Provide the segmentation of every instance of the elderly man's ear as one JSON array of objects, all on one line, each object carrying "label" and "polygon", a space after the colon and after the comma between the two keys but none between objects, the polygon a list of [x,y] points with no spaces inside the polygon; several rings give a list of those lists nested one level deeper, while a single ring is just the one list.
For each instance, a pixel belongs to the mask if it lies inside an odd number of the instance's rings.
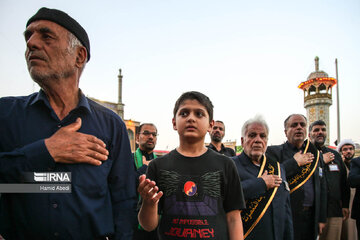
[{"label": "elderly man's ear", "polygon": [[80,68],[81,67],[86,63],[87,57],[87,52],[85,47],[78,47],[77,52],[76,62],[76,66]]}]

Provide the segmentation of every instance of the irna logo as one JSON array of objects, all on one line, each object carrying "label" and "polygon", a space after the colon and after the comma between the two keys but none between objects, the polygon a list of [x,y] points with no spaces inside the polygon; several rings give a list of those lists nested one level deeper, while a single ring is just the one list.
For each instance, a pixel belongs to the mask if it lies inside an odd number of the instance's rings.
[{"label": "irna logo", "polygon": [[37,182],[71,182],[71,173],[69,172],[46,172],[42,173],[34,172],[34,180]]}]

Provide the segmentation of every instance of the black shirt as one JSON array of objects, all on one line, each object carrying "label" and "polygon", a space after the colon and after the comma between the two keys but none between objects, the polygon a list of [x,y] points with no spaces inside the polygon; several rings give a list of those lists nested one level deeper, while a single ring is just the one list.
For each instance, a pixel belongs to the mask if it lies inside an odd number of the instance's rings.
[{"label": "black shirt", "polygon": [[207,147],[217,152],[226,156],[231,157],[236,156],[235,151],[231,148],[225,147],[222,143],[221,145],[221,149],[219,152],[216,148],[211,142]]}]

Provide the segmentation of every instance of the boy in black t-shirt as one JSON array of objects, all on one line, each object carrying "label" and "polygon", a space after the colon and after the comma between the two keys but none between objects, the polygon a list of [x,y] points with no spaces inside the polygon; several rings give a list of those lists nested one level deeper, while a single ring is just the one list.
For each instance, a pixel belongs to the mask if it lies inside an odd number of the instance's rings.
[{"label": "boy in black t-shirt", "polygon": [[209,98],[200,92],[186,92],[179,97],[174,108],[173,128],[178,132],[180,141],[179,147],[162,157],[153,160],[149,165],[147,171],[147,180],[145,175],[140,176],[138,190],[142,198],[142,204],[138,216],[139,222],[144,229],[150,231],[158,227],[159,239],[200,239],[204,238],[215,239],[243,239],[243,229],[240,214],[240,210],[245,208],[245,204],[239,177],[235,166],[232,160],[205,147],[204,140],[206,135],[211,129],[213,125],[213,106]]}]

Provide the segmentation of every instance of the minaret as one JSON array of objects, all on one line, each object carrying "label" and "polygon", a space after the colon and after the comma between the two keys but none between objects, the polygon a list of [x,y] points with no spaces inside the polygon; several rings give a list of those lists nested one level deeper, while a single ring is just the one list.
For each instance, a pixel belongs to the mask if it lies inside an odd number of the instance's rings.
[{"label": "minaret", "polygon": [[121,73],[121,71],[123,70],[119,69],[118,82],[118,100],[117,109],[117,113],[123,120],[124,118],[124,104],[122,102],[122,79],[123,77]]},{"label": "minaret", "polygon": [[326,123],[327,127],[327,137],[325,145],[329,145],[330,131],[329,112],[329,108],[332,104],[332,88],[336,83],[336,79],[329,77],[327,73],[319,70],[319,57],[315,56],[315,71],[311,73],[308,77],[306,81],[302,82],[298,87],[304,91],[304,107],[307,112],[307,116],[309,124],[317,120],[322,120]]}]

